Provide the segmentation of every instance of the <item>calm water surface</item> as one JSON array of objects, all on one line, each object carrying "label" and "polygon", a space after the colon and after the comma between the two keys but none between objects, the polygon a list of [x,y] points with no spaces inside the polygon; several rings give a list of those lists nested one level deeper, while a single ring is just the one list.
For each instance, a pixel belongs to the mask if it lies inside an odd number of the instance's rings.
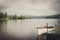
[{"label": "calm water surface", "polygon": [[57,26],[57,21],[59,20],[56,19],[28,19],[24,20],[12,20],[4,21],[0,21],[0,28],[1,26],[0,31],[4,33],[2,34],[6,34],[10,36],[10,37],[14,37],[24,39],[31,39],[36,40],[37,36],[37,27],[41,27],[46,26],[46,23],[49,23],[49,26],[54,26],[56,24]]}]

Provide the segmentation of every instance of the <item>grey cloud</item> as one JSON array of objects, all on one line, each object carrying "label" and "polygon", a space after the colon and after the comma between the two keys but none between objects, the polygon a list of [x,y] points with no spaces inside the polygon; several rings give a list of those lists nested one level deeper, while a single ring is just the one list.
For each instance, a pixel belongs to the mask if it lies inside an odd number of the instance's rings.
[{"label": "grey cloud", "polygon": [[56,12],[57,10],[57,13],[60,13],[60,0],[56,0],[53,6],[53,8]]},{"label": "grey cloud", "polygon": [[[58,3],[56,3],[56,0],[20,0],[16,2],[11,5],[11,8],[9,8],[7,11],[9,14],[14,14],[16,11],[18,14],[23,14],[23,15],[52,15],[52,14],[56,14],[58,9],[57,7],[58,5],[57,5]],[[11,11],[12,13],[10,13]],[[56,6],[57,5],[57,6]],[[55,7],[56,7],[56,8]],[[56,10],[57,9],[57,10]]]}]

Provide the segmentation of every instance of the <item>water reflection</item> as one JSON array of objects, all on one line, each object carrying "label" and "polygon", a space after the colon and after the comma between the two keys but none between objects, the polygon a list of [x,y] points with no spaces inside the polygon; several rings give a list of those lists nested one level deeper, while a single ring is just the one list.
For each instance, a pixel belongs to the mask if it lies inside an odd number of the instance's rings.
[{"label": "water reflection", "polygon": [[7,21],[4,21],[0,20],[0,40],[1,40],[6,37],[6,35],[3,30],[3,28],[7,26]]},{"label": "water reflection", "polygon": [[2,32],[4,26],[5,28],[7,25],[7,21],[4,21],[0,20],[0,32]]}]

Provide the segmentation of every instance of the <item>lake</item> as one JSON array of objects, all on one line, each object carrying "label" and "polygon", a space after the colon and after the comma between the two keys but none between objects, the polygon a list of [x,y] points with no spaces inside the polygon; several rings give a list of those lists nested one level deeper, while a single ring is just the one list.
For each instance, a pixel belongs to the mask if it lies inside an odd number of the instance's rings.
[{"label": "lake", "polygon": [[37,27],[41,27],[46,26],[46,24],[47,22],[49,26],[55,26],[55,24],[58,25],[57,21],[58,23],[58,19],[26,19],[24,20],[12,20],[4,21],[0,21],[0,32],[5,35],[7,35],[11,37],[17,38],[23,40],[30,40],[28,39],[32,40],[36,40],[37,38],[38,33],[37,28]]}]

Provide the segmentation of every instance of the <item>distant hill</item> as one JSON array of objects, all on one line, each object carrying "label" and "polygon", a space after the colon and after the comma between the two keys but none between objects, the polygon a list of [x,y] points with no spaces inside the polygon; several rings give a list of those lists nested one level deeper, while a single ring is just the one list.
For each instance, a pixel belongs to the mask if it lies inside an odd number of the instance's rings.
[{"label": "distant hill", "polygon": [[46,18],[55,18],[56,19],[60,18],[60,14],[56,14],[56,15],[47,16]]},{"label": "distant hill", "polygon": [[27,15],[25,16],[29,19],[56,19],[60,18],[60,14],[54,14],[56,15],[44,16],[35,16]]}]

